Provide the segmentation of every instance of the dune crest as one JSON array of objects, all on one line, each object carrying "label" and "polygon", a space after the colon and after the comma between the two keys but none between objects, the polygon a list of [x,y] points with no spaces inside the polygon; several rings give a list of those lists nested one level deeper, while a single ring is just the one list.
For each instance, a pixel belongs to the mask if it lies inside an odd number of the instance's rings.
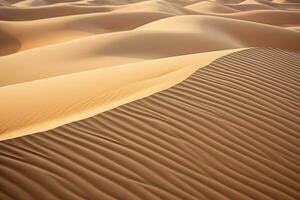
[{"label": "dune crest", "polygon": [[[168,88],[182,81],[188,77],[196,70],[207,65],[215,59],[236,51],[241,49],[233,49],[235,50],[220,51],[173,57],[140,62],[97,69],[64,75],[58,75],[48,78],[41,79],[0,87],[0,109],[2,113],[0,117],[0,140],[3,140],[43,131],[74,121],[85,118],[121,105],[150,95],[154,93]],[[21,78],[26,77],[26,73],[23,73]],[[35,75],[40,75],[35,71]],[[30,91],[30,93],[24,92],[25,91]]]}]

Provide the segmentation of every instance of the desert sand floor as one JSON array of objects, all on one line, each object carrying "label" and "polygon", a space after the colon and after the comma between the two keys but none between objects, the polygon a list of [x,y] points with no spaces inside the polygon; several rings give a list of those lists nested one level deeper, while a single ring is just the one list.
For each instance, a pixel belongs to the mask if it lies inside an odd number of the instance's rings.
[{"label": "desert sand floor", "polygon": [[249,199],[263,200],[270,199],[287,200],[300,198],[300,147],[299,143],[300,117],[300,87],[299,83],[300,69],[300,53],[296,53],[277,49],[252,48],[247,50],[236,52],[216,60],[209,65],[196,71],[192,76],[177,85],[148,97],[123,105],[109,111],[44,132],[0,142],[1,177],[0,182],[0,199],[126,199],[130,200],[137,199]]},{"label": "desert sand floor", "polygon": [[0,0],[0,199],[131,199],[279,199],[300,199],[300,6],[299,0]]}]

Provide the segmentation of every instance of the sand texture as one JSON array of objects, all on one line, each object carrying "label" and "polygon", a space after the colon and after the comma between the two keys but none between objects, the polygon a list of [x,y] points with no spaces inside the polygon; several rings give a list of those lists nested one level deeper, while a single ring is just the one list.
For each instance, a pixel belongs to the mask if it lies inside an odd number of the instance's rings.
[{"label": "sand texture", "polygon": [[300,87],[299,83],[300,69],[300,53],[268,48],[252,48],[230,54],[214,61],[206,67],[199,69],[184,81],[168,89],[142,99],[118,107],[109,111],[44,132],[0,142],[0,172],[0,199],[126,199],[130,200],[137,199],[250,199],[263,200],[270,199],[287,200],[300,198],[300,123]]},{"label": "sand texture", "polygon": [[130,200],[194,200],[300,200],[300,0],[0,0],[0,200],[107,200],[111,199]]},{"label": "sand texture", "polygon": [[250,47],[278,48],[290,51],[300,51],[300,3],[280,0],[218,0],[214,1],[202,0],[66,0],[0,0],[0,141],[48,130],[77,120],[84,119],[163,90],[178,84],[200,68],[225,55]]}]

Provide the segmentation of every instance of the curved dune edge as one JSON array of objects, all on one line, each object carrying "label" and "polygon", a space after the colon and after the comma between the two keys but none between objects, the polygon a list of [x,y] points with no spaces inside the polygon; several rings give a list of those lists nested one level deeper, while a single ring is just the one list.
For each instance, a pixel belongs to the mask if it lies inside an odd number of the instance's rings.
[{"label": "curved dune edge", "polygon": [[187,78],[195,71],[200,68],[205,66],[214,60],[225,55],[241,50],[242,49],[231,49],[233,50],[218,51],[166,58],[116,66],[70,74],[17,84],[0,87],[0,108],[1,112],[0,121],[0,140],[10,139],[47,130],[75,121],[89,117],[127,103],[150,95],[173,86]]},{"label": "curved dune edge", "polygon": [[255,200],[278,199],[291,200],[300,198],[300,149],[299,145],[300,115],[300,87],[298,78],[300,74],[300,53],[285,51],[277,49],[266,49],[252,48],[227,55],[216,60],[207,66],[198,70],[184,81],[166,90],[86,119],[68,124],[39,134],[30,135],[0,142],[1,175],[0,180],[1,191],[0,198],[4,200],[9,199],[94,199],[141,199],[145,200],[160,199],[226,199]]}]

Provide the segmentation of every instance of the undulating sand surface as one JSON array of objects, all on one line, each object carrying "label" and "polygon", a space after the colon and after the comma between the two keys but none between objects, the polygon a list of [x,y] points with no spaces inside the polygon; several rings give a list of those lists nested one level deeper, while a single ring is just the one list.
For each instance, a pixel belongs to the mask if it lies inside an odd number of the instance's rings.
[{"label": "undulating sand surface", "polygon": [[271,49],[255,48],[236,52],[216,60],[207,66],[198,70],[184,81],[166,90],[86,119],[78,121],[44,132],[0,142],[1,177],[0,182],[0,199],[144,199],[254,199],[258,200],[275,199],[284,200],[300,198],[300,123],[300,86],[299,82],[300,70],[300,53]]},{"label": "undulating sand surface", "polygon": [[51,129],[67,123],[86,118],[168,88],[184,80],[193,72],[220,57],[249,47],[269,47],[295,51],[300,51],[300,3],[271,1],[239,0],[206,1],[194,0],[79,0],[45,0],[5,1],[1,0],[0,12],[0,141]]},{"label": "undulating sand surface", "polygon": [[296,0],[0,0],[0,199],[166,199],[279,199],[300,199],[300,14],[300,1]]}]

